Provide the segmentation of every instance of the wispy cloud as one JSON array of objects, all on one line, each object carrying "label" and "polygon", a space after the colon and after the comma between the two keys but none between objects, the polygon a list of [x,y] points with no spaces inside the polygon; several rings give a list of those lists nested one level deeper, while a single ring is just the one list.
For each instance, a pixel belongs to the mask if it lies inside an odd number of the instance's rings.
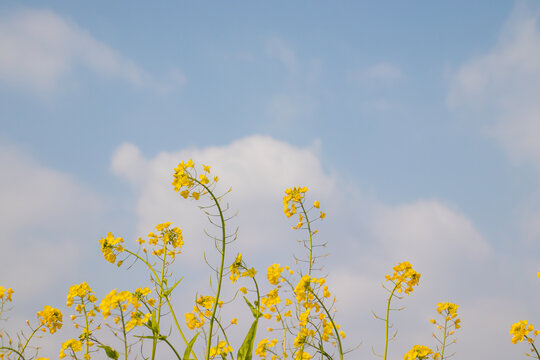
[{"label": "wispy cloud", "polygon": [[16,290],[19,298],[35,296],[53,285],[58,285],[58,281],[65,278],[67,268],[74,268],[79,259],[81,247],[77,240],[81,240],[80,228],[84,228],[104,210],[104,202],[101,196],[68,175],[42,166],[13,148],[0,147],[0,166],[5,170],[0,180],[0,213],[0,241],[1,247],[0,258],[3,268],[11,276],[1,279]]},{"label": "wispy cloud", "polygon": [[513,160],[533,162],[540,170],[540,111],[538,99],[540,92],[540,32],[539,21],[540,11],[538,7],[531,9],[522,3],[515,10],[505,25],[496,44],[486,53],[472,58],[459,67],[452,76],[450,90],[447,100],[449,106],[459,109],[464,108],[485,111],[485,125],[488,133],[502,145]]},{"label": "wispy cloud", "polygon": [[132,60],[104,43],[96,39],[88,32],[73,22],[51,11],[26,9],[13,12],[0,17],[0,80],[20,88],[28,88],[40,92],[55,91],[64,77],[74,72],[77,66],[83,66],[100,75],[108,77],[121,79],[134,86],[141,87],[149,87],[165,90],[174,85],[182,85],[185,81],[184,75],[176,69],[168,81],[157,80],[154,76],[143,69]]},{"label": "wispy cloud", "polygon": [[294,50],[279,37],[272,37],[267,40],[266,45],[266,54],[271,58],[275,58],[281,62],[290,69],[294,68],[297,64],[298,60]]}]

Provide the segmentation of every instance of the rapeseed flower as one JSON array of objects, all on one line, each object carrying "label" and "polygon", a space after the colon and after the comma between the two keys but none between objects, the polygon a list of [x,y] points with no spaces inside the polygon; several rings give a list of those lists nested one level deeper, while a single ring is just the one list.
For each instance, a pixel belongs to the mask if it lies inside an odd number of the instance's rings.
[{"label": "rapeseed flower", "polygon": [[267,278],[270,284],[275,285],[279,284],[279,280],[281,277],[281,273],[282,273],[284,269],[279,265],[281,264],[274,264],[270,266],[269,266],[267,270]]},{"label": "rapeseed flower", "polygon": [[[393,267],[394,272],[391,276],[387,274],[385,277],[387,281],[391,281],[395,284],[397,293],[401,293],[403,291],[406,295],[413,291],[413,287],[418,285],[421,274],[415,271],[412,266],[409,262],[403,262]],[[404,284],[407,287],[403,288]]]},{"label": "rapeseed flower", "polygon": [[70,339],[63,343],[59,354],[59,358],[61,359],[65,357],[66,357],[66,355],[65,351],[69,349],[70,350],[74,353],[82,350],[82,345],[81,341],[74,339]]},{"label": "rapeseed flower", "polygon": [[50,306],[45,306],[43,311],[39,311],[37,314],[38,319],[40,318],[41,325],[45,325],[49,330],[51,334],[55,333],[57,330],[61,329],[62,325],[63,316],[60,310],[57,309]]},{"label": "rapeseed flower", "polygon": [[512,343],[516,344],[517,342],[521,342],[524,338],[528,338],[529,332],[533,332],[535,336],[536,336],[538,332],[534,332],[534,328],[532,324],[529,324],[527,320],[522,320],[512,325],[510,331],[510,335],[513,335],[512,340],[511,338]]},{"label": "rapeseed flower", "polygon": [[414,360],[418,359],[419,360],[428,359],[430,355],[432,355],[434,359],[438,359],[440,355],[438,353],[434,353],[431,349],[425,346],[421,345],[414,345],[412,349],[404,355],[404,360]]},{"label": "rapeseed flower", "polygon": [[278,340],[276,339],[271,340],[273,341],[269,341],[268,338],[265,338],[260,340],[255,350],[255,354],[261,357],[261,359],[266,359],[267,355],[267,351],[269,348],[273,347],[277,344]]},{"label": "rapeseed flower", "polygon": [[124,251],[124,250],[121,244],[124,242],[124,239],[119,237],[115,238],[113,234],[109,232],[106,237],[99,240],[101,246],[101,250],[104,257],[108,262],[112,263],[116,263],[116,257],[118,253]]}]

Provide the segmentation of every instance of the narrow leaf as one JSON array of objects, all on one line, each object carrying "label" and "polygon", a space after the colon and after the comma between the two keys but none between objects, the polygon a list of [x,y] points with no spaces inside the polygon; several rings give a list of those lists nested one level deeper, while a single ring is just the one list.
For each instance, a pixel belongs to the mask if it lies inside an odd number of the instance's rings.
[{"label": "narrow leaf", "polygon": [[192,350],[192,348],[199,334],[198,332],[191,340],[188,344],[186,349],[184,353],[183,360],[190,360],[190,358],[189,356]]},{"label": "narrow leaf", "polygon": [[246,336],[237,354],[237,360],[251,360],[252,356],[254,341],[256,334],[257,326],[258,322],[258,318],[256,318]]}]

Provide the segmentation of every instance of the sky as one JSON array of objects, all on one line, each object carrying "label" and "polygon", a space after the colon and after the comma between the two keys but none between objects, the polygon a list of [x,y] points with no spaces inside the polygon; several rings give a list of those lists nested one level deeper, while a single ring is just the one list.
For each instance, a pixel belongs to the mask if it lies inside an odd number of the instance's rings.
[{"label": "sky", "polygon": [[[295,186],[308,186],[310,201],[319,200],[328,217],[317,225],[328,256],[322,260],[330,288],[337,297],[337,319],[347,333],[346,348],[361,344],[348,358],[369,359],[383,350],[384,325],[371,314],[383,312],[387,294],[380,284],[398,262],[409,261],[422,276],[419,287],[399,303],[407,308],[391,315],[399,336],[390,345],[390,358],[399,359],[415,344],[435,345],[431,335],[437,302],[457,302],[463,327],[456,332],[455,359],[519,358],[528,349],[525,344],[512,345],[509,333],[510,325],[525,318],[540,328],[539,290],[540,178],[540,7],[535,1],[369,2],[170,2],[158,5],[140,1],[125,3],[2,0],[0,4],[0,194],[0,286],[12,287],[16,294],[6,327],[15,332],[47,304],[64,310],[68,286],[85,281],[102,297],[114,288],[130,289],[148,283],[146,274],[136,268],[126,271],[109,265],[101,256],[98,241],[110,231],[133,243],[159,223],[171,220],[185,232],[185,255],[175,264],[185,280],[175,301],[179,309],[190,309],[196,293],[207,290],[209,273],[202,256],[212,249],[202,230],[209,225],[195,203],[180,198],[171,187],[173,169],[182,159],[210,165],[224,189],[233,188],[226,200],[238,214],[230,225],[239,227],[238,238],[226,256],[231,263],[238,252],[263,275],[271,263],[294,264],[293,254],[303,254],[282,210],[283,190]],[[67,323],[57,336],[42,341],[44,355],[56,358],[60,343],[74,332]]]}]

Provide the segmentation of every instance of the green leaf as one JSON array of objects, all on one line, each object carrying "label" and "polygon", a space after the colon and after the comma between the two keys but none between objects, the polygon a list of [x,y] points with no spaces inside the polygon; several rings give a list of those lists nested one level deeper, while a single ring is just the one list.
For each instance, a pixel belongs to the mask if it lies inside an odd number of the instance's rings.
[{"label": "green leaf", "polygon": [[190,358],[189,356],[192,350],[192,348],[199,334],[198,332],[190,341],[184,353],[183,360],[190,360]]},{"label": "green leaf", "polygon": [[258,321],[258,318],[256,318],[246,336],[237,354],[237,360],[251,360],[252,356],[254,341],[256,333]]},{"label": "green leaf", "polygon": [[113,349],[109,346],[104,346],[98,345],[98,347],[103,348],[105,351],[108,358],[116,360],[119,358],[119,353]]},{"label": "green leaf", "polygon": [[262,315],[258,309],[253,306],[245,296],[244,295],[244,299],[248,306],[249,306],[254,317],[256,319],[260,318]]},{"label": "green leaf", "polygon": [[183,279],[183,277],[179,279],[171,288],[164,292],[164,296],[167,297],[170,295],[170,294],[174,289]]}]

